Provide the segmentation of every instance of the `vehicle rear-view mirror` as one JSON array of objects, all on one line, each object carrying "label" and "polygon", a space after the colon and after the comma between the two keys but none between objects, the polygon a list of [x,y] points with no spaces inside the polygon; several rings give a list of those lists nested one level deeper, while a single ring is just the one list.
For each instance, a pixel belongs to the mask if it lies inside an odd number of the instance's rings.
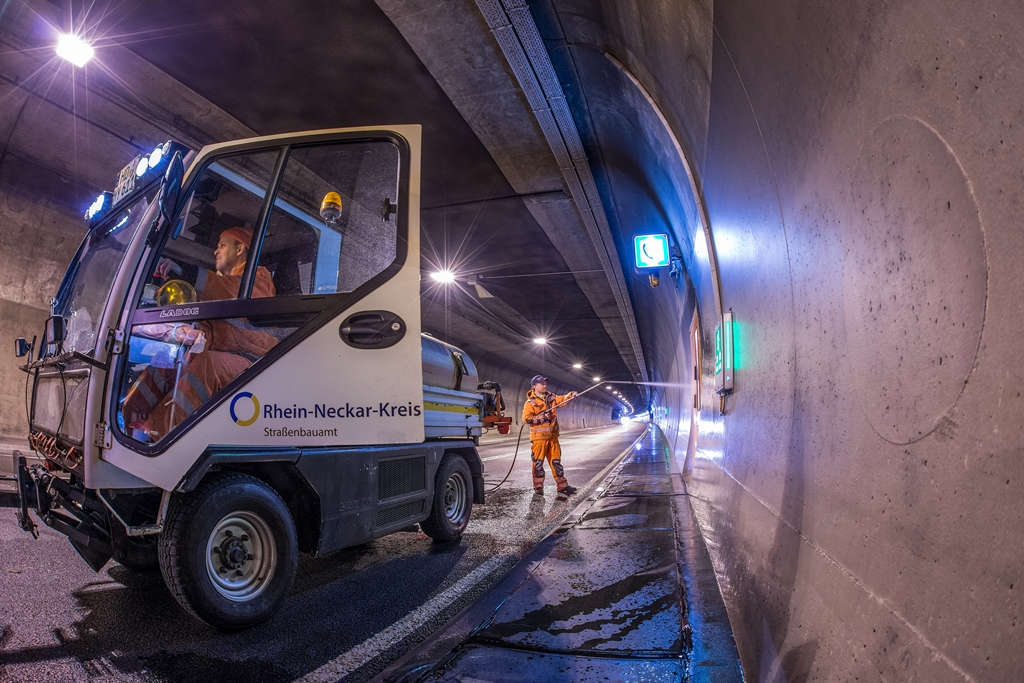
[{"label": "vehicle rear-view mirror", "polygon": [[181,185],[184,173],[181,151],[175,153],[169,163],[163,179],[160,200],[160,212],[165,221],[169,222],[174,219],[174,214],[181,191]]},{"label": "vehicle rear-view mirror", "polygon": [[28,355],[31,349],[31,344],[24,338],[19,337],[15,341],[15,355],[20,358]]}]

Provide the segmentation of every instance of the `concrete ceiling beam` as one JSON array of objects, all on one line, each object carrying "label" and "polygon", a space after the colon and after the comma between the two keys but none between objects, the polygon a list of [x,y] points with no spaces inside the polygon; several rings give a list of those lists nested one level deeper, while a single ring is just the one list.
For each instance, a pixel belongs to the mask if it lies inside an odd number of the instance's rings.
[{"label": "concrete ceiling beam", "polygon": [[[602,270],[600,277],[577,277],[578,283],[630,373],[637,379],[647,379],[647,370],[620,262],[583,149],[562,95],[535,26],[530,50],[525,52],[516,29],[501,3],[475,3],[470,0],[442,3],[419,0],[375,0],[451,100],[518,194],[568,191],[570,197],[546,196],[522,200],[571,271]],[[514,22],[525,35],[532,20],[523,4]],[[545,69],[543,60],[548,60],[543,86],[533,74],[534,68]]]}]

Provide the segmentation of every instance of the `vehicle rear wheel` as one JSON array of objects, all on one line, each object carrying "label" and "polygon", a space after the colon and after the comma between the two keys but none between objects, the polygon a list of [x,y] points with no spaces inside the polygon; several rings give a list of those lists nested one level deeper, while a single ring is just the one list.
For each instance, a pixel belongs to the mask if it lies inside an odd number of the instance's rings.
[{"label": "vehicle rear wheel", "polygon": [[159,543],[160,568],[167,585],[181,606],[200,619],[221,630],[237,630],[270,620],[287,595],[295,576],[298,556],[296,528],[287,506],[274,489],[257,478],[242,473],[222,473],[205,480],[195,491],[173,501]]},{"label": "vehicle rear wheel", "polygon": [[473,501],[473,481],[469,466],[461,455],[450,453],[445,455],[436,473],[433,501],[430,516],[420,523],[422,530],[435,541],[446,542],[458,540],[469,523]]}]

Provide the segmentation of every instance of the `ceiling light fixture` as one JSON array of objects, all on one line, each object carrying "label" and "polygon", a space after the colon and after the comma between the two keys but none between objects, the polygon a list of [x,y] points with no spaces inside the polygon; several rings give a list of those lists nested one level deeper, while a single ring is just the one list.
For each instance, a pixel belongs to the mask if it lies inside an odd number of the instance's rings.
[{"label": "ceiling light fixture", "polygon": [[455,280],[455,275],[451,270],[445,269],[432,272],[430,276],[433,280],[442,284],[452,284]]},{"label": "ceiling light fixture", "polygon": [[60,57],[73,64],[77,67],[83,67],[94,55],[94,49],[87,41],[73,34],[59,34],[58,41],[56,47],[56,54]]}]

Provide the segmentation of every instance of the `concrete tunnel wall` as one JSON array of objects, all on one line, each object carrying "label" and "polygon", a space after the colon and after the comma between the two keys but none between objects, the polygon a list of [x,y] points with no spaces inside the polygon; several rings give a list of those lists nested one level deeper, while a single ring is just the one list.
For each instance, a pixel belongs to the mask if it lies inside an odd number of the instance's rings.
[{"label": "concrete tunnel wall", "polygon": [[[1024,463],[1024,402],[1018,358],[1024,326],[1024,234],[1021,229],[1024,57],[1017,37],[1024,32],[1024,6],[1006,1],[976,5],[918,0],[899,3],[717,2],[712,12],[626,2],[583,3],[557,0],[534,11],[570,99],[593,165],[606,167],[605,207],[620,208],[620,230],[670,230],[682,249],[703,326],[702,402],[694,463],[687,477],[691,501],[716,564],[748,678],[755,680],[851,679],[1008,680],[1024,677],[1024,651],[1020,650]],[[735,389],[722,416],[711,391],[711,339],[717,319],[709,260],[683,165],[671,155],[670,131],[680,140],[703,190],[720,271],[723,306],[736,312],[739,354]],[[643,333],[655,378],[673,378],[687,344],[678,329],[685,296],[675,309],[661,307]],[[679,433],[687,432],[690,418],[683,397],[654,393]],[[678,65],[706,66],[707,82],[687,77]],[[628,72],[648,94],[649,100],[630,93]],[[651,188],[658,190],[653,209],[637,209]]]}]

